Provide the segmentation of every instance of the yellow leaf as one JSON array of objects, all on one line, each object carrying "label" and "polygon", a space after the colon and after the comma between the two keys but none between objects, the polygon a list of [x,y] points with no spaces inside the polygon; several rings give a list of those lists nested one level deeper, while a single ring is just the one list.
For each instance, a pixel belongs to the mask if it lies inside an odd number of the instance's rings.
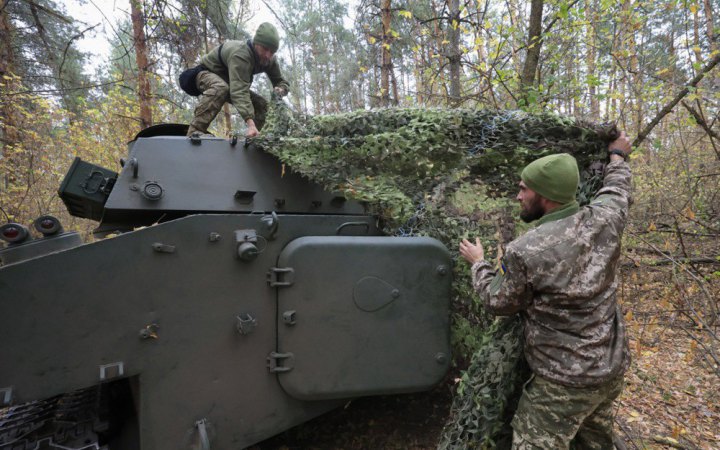
[{"label": "yellow leaf", "polygon": [[647,231],[656,231],[657,229],[655,224],[653,223],[655,222],[651,222],[647,229]]},{"label": "yellow leaf", "polygon": [[698,10],[698,6],[695,4],[691,4],[689,8],[692,13],[695,14]]},{"label": "yellow leaf", "polygon": [[372,36],[371,35],[368,39],[368,42],[371,44],[375,44],[377,40]]},{"label": "yellow leaf", "polygon": [[412,12],[410,11],[405,10],[401,10],[397,13],[401,16],[410,19],[412,18]]}]

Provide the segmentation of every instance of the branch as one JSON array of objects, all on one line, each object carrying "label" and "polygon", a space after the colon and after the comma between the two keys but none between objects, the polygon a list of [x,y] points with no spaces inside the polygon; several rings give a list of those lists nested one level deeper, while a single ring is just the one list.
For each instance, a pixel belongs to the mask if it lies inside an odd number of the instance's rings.
[{"label": "branch", "polygon": [[289,28],[285,22],[275,11],[271,6],[266,0],[262,0],[262,1],[268,9],[273,15],[280,23],[285,30],[289,29]]},{"label": "branch", "polygon": [[707,123],[701,116],[699,112],[695,110],[692,106],[688,105],[683,99],[681,103],[690,113],[693,117],[698,125],[705,130],[707,134],[716,139],[720,140],[720,136],[716,132],[709,128]]},{"label": "branch", "polygon": [[55,11],[37,3],[31,0],[23,0],[28,4],[56,18],[69,24],[72,24],[72,20]]},{"label": "branch", "polygon": [[707,133],[710,138],[713,148],[717,156],[720,160],[720,152],[717,148],[712,138],[716,140],[720,141],[720,135],[713,131],[704,119],[699,112],[689,105],[683,100],[681,103],[688,111],[693,117],[698,125]]},{"label": "branch", "polygon": [[65,47],[62,58],[61,62],[58,68],[58,75],[62,77],[62,71],[64,64],[66,60],[67,54],[74,40],[84,37],[85,33],[97,27],[100,24],[96,24],[96,25],[88,27],[88,28],[82,31],[78,34],[70,38]]},{"label": "branch", "polygon": [[69,91],[73,91],[84,90],[102,87],[115,85],[121,83],[125,81],[124,79],[119,79],[108,82],[90,85],[86,85],[72,88],[53,89],[28,90],[13,92],[7,92],[2,94],[2,96],[10,96],[32,94],[41,94],[60,93]]},{"label": "branch", "polygon": [[[656,266],[673,264],[677,263],[686,264],[720,264],[720,260],[710,257],[696,257],[692,258],[684,257],[671,257],[674,259],[660,259],[648,262],[638,263],[647,266]],[[622,263],[622,267],[636,267],[638,264],[634,261]]]},{"label": "branch", "polygon": [[659,112],[645,128],[641,131],[631,145],[634,147],[638,146],[649,134],[653,129],[666,115],[670,113],[673,109],[690,91],[690,89],[695,87],[704,77],[711,70],[720,62],[720,52],[718,52],[713,59],[709,61],[691,81],[667,104]]}]

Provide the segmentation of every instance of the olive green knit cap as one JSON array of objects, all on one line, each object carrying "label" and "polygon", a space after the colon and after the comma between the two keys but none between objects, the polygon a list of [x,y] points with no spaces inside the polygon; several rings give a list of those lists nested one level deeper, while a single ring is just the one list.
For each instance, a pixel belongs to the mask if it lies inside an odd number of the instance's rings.
[{"label": "olive green knit cap", "polygon": [[259,44],[265,47],[270,50],[274,53],[278,51],[280,40],[279,35],[277,30],[272,24],[265,22],[258,27],[253,40],[253,43]]},{"label": "olive green knit cap", "polygon": [[550,200],[561,204],[565,204],[574,201],[579,181],[579,173],[577,163],[574,157],[567,153],[544,156],[534,161],[524,168],[521,174],[521,178],[527,187],[544,197]]}]

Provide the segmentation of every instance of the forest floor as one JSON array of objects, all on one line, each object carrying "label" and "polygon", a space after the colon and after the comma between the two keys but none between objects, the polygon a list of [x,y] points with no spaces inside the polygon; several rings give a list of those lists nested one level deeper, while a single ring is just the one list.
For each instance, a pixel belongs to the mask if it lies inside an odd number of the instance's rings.
[{"label": "forest floor", "polygon": [[[720,449],[720,368],[705,362],[703,348],[693,336],[697,336],[698,326],[687,312],[689,298],[699,290],[695,284],[683,285],[677,265],[651,266],[637,263],[643,256],[631,253],[625,257],[621,278],[621,300],[631,338],[630,343],[633,362],[626,376],[626,387],[618,405],[615,431],[630,449]],[[326,449],[434,449],[448,415],[454,389],[453,380],[459,375],[456,369],[434,391],[418,394],[361,398],[350,402],[343,408],[333,411],[254,446],[253,450]],[[717,264],[712,264],[699,270],[707,276],[705,297],[709,292],[711,304],[720,298],[720,279]],[[719,344],[716,340],[713,344],[716,352]]]}]

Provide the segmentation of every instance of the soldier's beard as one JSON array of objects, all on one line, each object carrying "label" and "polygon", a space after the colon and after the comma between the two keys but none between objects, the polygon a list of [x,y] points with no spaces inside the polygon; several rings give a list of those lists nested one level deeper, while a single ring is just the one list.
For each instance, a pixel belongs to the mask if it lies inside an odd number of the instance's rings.
[{"label": "soldier's beard", "polygon": [[537,195],[531,203],[523,207],[520,214],[520,218],[526,223],[529,223],[539,219],[545,214],[545,209],[541,204],[540,199]]}]

